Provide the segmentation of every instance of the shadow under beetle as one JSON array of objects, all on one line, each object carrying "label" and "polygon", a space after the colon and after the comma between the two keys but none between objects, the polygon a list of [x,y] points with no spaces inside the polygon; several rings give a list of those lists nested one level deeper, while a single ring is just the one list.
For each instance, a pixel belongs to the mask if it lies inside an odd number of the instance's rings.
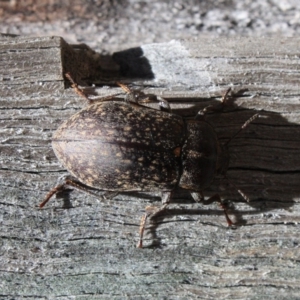
[{"label": "shadow under beetle", "polygon": [[[146,212],[141,221],[138,247],[142,247],[143,235],[147,218],[155,216],[164,210],[170,202],[172,192],[177,186],[188,190],[195,201],[209,204],[215,201],[220,203],[224,211],[227,222],[229,226],[233,224],[228,215],[218,193],[205,201],[202,191],[208,187],[217,175],[225,175],[229,161],[229,155],[226,145],[220,145],[218,138],[213,128],[204,118],[205,113],[215,107],[209,107],[199,112],[193,120],[187,120],[178,115],[172,113],[168,102],[162,98],[133,91],[123,84],[119,84],[127,93],[125,100],[121,101],[112,96],[101,99],[78,112],[60,126],[53,135],[52,144],[55,154],[65,167],[79,182],[70,179],[52,189],[46,196],[40,207],[44,206],[53,195],[71,186],[83,190],[87,190],[81,184],[100,190],[114,192],[136,191],[161,192],[163,205],[159,208],[147,207]],[[157,101],[160,106],[160,110],[150,108],[139,104],[148,101]],[[88,99],[83,92],[72,79],[70,75],[66,74],[76,92]],[[244,128],[259,115],[255,115],[242,126],[240,130]],[[230,88],[222,99],[222,105],[226,101]]]}]

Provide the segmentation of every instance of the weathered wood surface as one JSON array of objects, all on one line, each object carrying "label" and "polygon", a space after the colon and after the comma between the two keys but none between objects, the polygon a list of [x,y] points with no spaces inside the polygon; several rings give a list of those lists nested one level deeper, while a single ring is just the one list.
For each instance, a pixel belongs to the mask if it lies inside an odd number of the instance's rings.
[{"label": "weathered wood surface", "polygon": [[[69,46],[62,39],[55,37],[35,38],[1,37],[0,123],[0,174],[1,212],[0,299],[56,299],[195,299],[300,299],[299,235],[300,207],[300,141],[299,38],[279,38],[203,39],[146,45],[117,53],[110,57],[102,57],[89,50]],[[227,177],[252,200],[247,204],[232,186],[217,180],[205,195],[217,192],[234,204],[230,215],[244,225],[234,230],[227,228],[223,213],[217,205],[203,207],[194,203],[187,193],[178,190],[168,214],[158,218],[152,227],[148,226],[143,249],[137,249],[139,219],[147,205],[159,205],[158,198],[147,194],[122,194],[111,200],[105,201],[74,191],[70,195],[73,209],[62,209],[62,199],[52,200],[42,211],[36,206],[66,172],[58,162],[51,148],[51,135],[60,123],[86,104],[63,80],[64,71],[71,71],[79,82],[98,83],[98,95],[112,94],[121,91],[111,83],[118,79],[169,99],[174,111],[185,116],[192,116],[200,109],[221,99],[221,95],[230,86],[238,93],[232,106],[228,106],[224,112],[208,116],[208,120],[213,123],[222,141],[226,141],[254,112],[262,115],[230,143],[231,162]]]}]

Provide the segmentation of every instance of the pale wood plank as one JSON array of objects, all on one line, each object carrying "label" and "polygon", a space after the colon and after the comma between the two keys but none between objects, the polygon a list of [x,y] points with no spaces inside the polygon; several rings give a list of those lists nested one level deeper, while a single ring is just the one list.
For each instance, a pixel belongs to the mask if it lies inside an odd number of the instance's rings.
[{"label": "pale wood plank", "polygon": [[[146,45],[141,48],[115,54],[111,57],[105,57],[68,45],[60,37],[22,38],[1,37],[1,78],[0,85],[0,193],[1,219],[0,297],[54,298],[101,299],[113,298],[148,299],[190,299],[194,298],[219,299],[297,299],[300,292],[299,249],[300,191],[299,66],[299,39],[245,38],[203,39]],[[208,120],[213,123],[222,141],[226,141],[249,117],[258,112],[262,115],[230,144],[231,160],[228,179],[250,197],[251,202],[247,205],[232,186],[222,191],[217,180],[206,195],[219,191],[234,203],[233,215],[245,225],[235,230],[228,229],[222,212],[218,206],[204,207],[194,203],[187,193],[178,191],[168,215],[158,219],[151,231],[148,227],[144,249],[136,249],[139,219],[147,205],[159,204],[157,196],[145,194],[122,194],[112,200],[104,201],[76,192],[70,193],[73,209],[59,209],[62,205],[61,199],[52,200],[43,211],[36,208],[39,202],[60,177],[66,173],[55,157],[51,147],[51,135],[60,123],[86,104],[63,80],[63,71],[70,68],[77,81],[100,84],[96,90],[101,96],[121,91],[112,82],[120,80],[168,98],[175,112],[191,117],[200,109],[221,99],[222,93],[231,85],[236,93],[243,88],[248,90],[235,98],[234,106],[228,107],[224,113],[208,116]]]}]

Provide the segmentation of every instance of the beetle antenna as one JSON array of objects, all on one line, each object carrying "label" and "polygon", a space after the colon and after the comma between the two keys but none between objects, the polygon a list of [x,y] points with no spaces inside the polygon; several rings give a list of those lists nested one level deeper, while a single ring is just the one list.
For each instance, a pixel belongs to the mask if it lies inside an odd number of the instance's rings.
[{"label": "beetle antenna", "polygon": [[223,144],[223,146],[227,146],[239,133],[243,130],[253,121],[260,116],[258,115],[260,114],[256,114],[254,115],[245,122],[240,128],[228,141]]}]

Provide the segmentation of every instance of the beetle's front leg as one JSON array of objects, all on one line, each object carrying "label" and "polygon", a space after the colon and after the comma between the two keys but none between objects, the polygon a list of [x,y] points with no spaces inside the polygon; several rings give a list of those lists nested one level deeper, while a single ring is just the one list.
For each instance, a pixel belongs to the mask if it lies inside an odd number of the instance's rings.
[{"label": "beetle's front leg", "polygon": [[143,246],[143,237],[147,220],[147,219],[152,218],[164,211],[169,204],[171,199],[172,192],[162,192],[162,197],[161,195],[163,205],[159,207],[151,206],[146,207],[146,211],[144,215],[142,216],[141,220],[139,233],[140,237],[139,241],[137,245],[138,248],[142,248]]},{"label": "beetle's front leg", "polygon": [[202,192],[191,192],[191,195],[196,202],[200,202],[204,205],[209,205],[213,203],[214,202],[218,202],[223,210],[225,215],[225,216],[228,226],[230,226],[234,225],[234,222],[229,218],[226,207],[222,201],[219,194],[216,194],[205,200]]},{"label": "beetle's front leg", "polygon": [[230,91],[231,93],[231,88],[228,88],[224,95],[223,96],[221,100],[221,103],[218,103],[214,105],[210,105],[206,107],[198,112],[195,118],[198,120],[202,120],[204,117],[204,115],[210,112],[218,112],[223,110],[225,105],[228,100],[229,96]]}]

